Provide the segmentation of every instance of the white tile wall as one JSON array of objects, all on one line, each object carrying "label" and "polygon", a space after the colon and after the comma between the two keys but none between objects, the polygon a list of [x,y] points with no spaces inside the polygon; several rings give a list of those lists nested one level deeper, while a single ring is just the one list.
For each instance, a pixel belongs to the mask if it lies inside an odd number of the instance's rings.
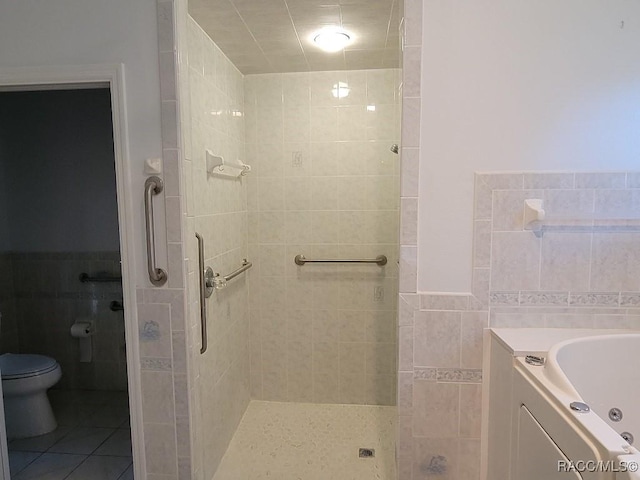
[{"label": "white tile wall", "polygon": [[[205,149],[230,161],[249,163],[245,158],[243,77],[198,25],[189,16],[187,29],[188,33],[188,81],[181,86],[188,88],[188,127],[183,130],[186,152],[183,172],[188,197],[186,237],[190,300],[189,305],[190,318],[188,352],[191,368],[188,379],[191,410],[191,431],[188,435],[189,419],[178,423],[178,434],[195,445],[194,478],[212,478],[249,401],[249,330],[248,289],[246,276],[242,275],[231,281],[225,289],[216,290],[207,301],[208,323],[208,350],[201,356],[200,312],[196,297],[199,287],[196,231],[203,236],[205,249],[205,263],[221,274],[229,273],[240,266],[244,258],[254,259],[248,256],[247,231],[247,178],[234,178],[211,175],[206,170]],[[174,369],[177,360],[174,347]]]},{"label": "white tile wall", "polygon": [[[249,251],[257,266],[250,272],[251,348],[251,385],[253,397],[267,400],[383,404],[395,403],[396,340],[395,329],[397,286],[399,183],[399,157],[390,152],[390,145],[399,141],[398,70],[358,71],[255,75],[245,77],[247,159],[255,168],[248,182],[249,230]],[[295,265],[292,259],[296,256],[345,258],[387,255],[389,262],[384,268],[373,265]],[[349,87],[349,96],[336,99],[331,92],[341,81]],[[374,299],[375,289],[384,291],[382,298]]]}]

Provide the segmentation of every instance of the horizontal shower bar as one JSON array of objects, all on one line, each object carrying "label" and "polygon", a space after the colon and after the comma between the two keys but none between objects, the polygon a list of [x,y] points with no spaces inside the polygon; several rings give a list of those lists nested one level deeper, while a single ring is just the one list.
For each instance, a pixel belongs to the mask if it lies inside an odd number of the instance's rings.
[{"label": "horizontal shower bar", "polygon": [[119,283],[122,281],[122,277],[118,275],[114,275],[114,276],[106,274],[102,275],[98,274],[95,276],[91,276],[86,273],[81,273],[79,276],[79,281],[83,283],[106,283],[108,282]]},{"label": "horizontal shower bar", "polygon": [[223,276],[218,273],[214,274],[213,280],[214,286],[218,289],[224,288],[226,286],[227,282],[231,280],[252,267],[252,262],[250,262],[246,259],[244,259],[240,267],[234,271],[228,274]]},{"label": "horizontal shower bar", "polygon": [[234,278],[247,270],[252,267],[252,262],[247,261],[247,259],[243,259],[243,263],[242,263],[241,267],[240,267],[231,273],[223,277],[225,281],[228,281]]},{"label": "horizontal shower bar", "polygon": [[298,255],[294,258],[294,262],[298,265],[302,266],[306,263],[374,263],[380,266],[383,266],[387,264],[387,257],[384,255],[380,255],[373,259],[308,259],[303,255]]}]

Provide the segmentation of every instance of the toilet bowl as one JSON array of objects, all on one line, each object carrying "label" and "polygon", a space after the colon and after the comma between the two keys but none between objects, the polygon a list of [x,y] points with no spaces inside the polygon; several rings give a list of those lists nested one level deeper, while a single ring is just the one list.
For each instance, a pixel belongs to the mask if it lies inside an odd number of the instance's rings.
[{"label": "toilet bowl", "polygon": [[8,439],[25,438],[46,434],[56,429],[57,425],[46,391],[61,379],[61,368],[55,359],[43,355],[25,354],[6,354],[0,355],[0,369],[2,384],[7,435]]}]

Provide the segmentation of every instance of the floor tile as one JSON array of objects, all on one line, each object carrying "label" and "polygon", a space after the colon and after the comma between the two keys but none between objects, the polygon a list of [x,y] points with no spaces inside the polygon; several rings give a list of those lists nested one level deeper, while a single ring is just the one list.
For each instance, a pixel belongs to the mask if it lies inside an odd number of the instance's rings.
[{"label": "floor tile", "polygon": [[70,432],[48,450],[48,452],[57,453],[80,454],[90,454],[100,446],[110,435],[114,433],[115,429],[88,427],[77,427]]},{"label": "floor tile", "polygon": [[[332,479],[351,480],[370,479],[391,480],[396,478],[395,467],[395,428],[396,408],[384,406],[344,405],[266,402],[254,400],[250,403],[214,476],[214,480],[254,480],[268,478],[301,478],[307,480],[321,480]],[[359,448],[371,448],[375,450],[375,457],[364,459],[358,457]]]},{"label": "floor tile", "polygon": [[69,426],[74,427],[79,425],[84,420],[92,415],[100,407],[96,405],[86,404],[69,403],[71,404],[57,405],[53,405],[54,414],[59,426]]},{"label": "floor tile", "polygon": [[129,429],[119,429],[104,442],[94,453],[94,455],[104,455],[127,456],[132,456],[131,433]]},{"label": "floor tile", "polygon": [[134,480],[134,475],[133,464],[127,468],[127,470],[117,479],[120,480]]},{"label": "floor tile", "polygon": [[104,405],[100,407],[90,415],[83,419],[80,423],[81,426],[110,428],[117,428],[123,424],[127,419],[129,415],[128,406],[123,406]]},{"label": "floor tile", "polygon": [[12,480],[61,480],[65,478],[81,463],[85,460],[86,456],[82,455],[74,455],[45,453],[39,457],[23,470],[15,476],[12,475]]},{"label": "floor tile", "polygon": [[9,453],[10,472],[11,476],[14,476],[21,471],[42,454],[38,452],[13,451]]},{"label": "floor tile", "polygon": [[9,451],[21,451],[42,452],[46,451],[64,436],[71,431],[71,427],[59,426],[56,430],[48,434],[29,438],[12,440],[8,445]]},{"label": "floor tile", "polygon": [[127,469],[131,462],[131,457],[105,456],[90,456],[75,470],[67,478],[67,480],[117,480]]}]

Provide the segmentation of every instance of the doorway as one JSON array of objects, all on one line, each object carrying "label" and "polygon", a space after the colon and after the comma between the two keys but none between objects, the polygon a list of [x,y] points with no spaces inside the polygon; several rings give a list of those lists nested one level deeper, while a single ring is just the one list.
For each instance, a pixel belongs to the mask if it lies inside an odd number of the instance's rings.
[{"label": "doorway", "polygon": [[[19,439],[10,431],[0,439],[9,455],[3,455],[3,477],[12,479],[35,478],[55,472],[55,479],[91,478],[128,479],[133,478],[132,423],[129,408],[140,394],[134,391],[131,403],[128,392],[130,385],[136,385],[137,371],[127,372],[127,357],[132,358],[130,341],[135,335],[134,301],[130,301],[128,251],[126,194],[123,187],[124,155],[118,92],[110,78],[119,74],[112,70],[97,74],[108,81],[74,84],[0,87],[0,254],[2,278],[0,282],[0,353],[46,356],[56,361],[62,372],[61,378],[49,391],[49,399],[58,424],[55,431]],[[76,335],[79,325],[90,325],[89,336]]]}]

